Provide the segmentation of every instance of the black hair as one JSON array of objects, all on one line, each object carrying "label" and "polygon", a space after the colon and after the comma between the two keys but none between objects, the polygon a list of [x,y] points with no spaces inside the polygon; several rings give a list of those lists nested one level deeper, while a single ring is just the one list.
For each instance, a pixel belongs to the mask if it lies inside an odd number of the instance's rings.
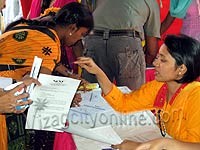
[{"label": "black hair", "polygon": [[[51,12],[46,16],[51,16],[51,19],[47,20],[41,20],[43,19],[37,20],[28,20],[21,18],[21,19],[10,24],[9,24],[5,30],[5,32],[9,30],[14,26],[21,23],[25,23],[29,25],[44,26],[51,28],[55,27],[56,25],[61,26],[67,26],[71,24],[76,24],[76,28],[85,27],[89,29],[89,33],[91,31],[94,25],[92,13],[90,12],[86,6],[77,2],[71,2],[73,3],[69,3],[62,7],[57,13],[53,12]],[[44,17],[46,17],[45,15]]]},{"label": "black hair", "polygon": [[40,13],[44,13],[45,9],[49,8],[50,4],[51,4],[51,0],[42,0],[42,4]]},{"label": "black hair", "polygon": [[94,25],[92,14],[85,5],[80,4],[80,3],[73,2],[71,3],[70,3],[61,8],[59,12],[55,15],[54,20],[57,24],[62,25],[76,24],[77,28],[84,27],[88,28],[90,32],[92,29]]},{"label": "black hair", "polygon": [[176,65],[179,66],[183,64],[187,67],[187,70],[183,77],[179,80],[176,80],[176,82],[181,83],[188,83],[193,81],[197,79],[200,75],[200,60],[199,62],[200,54],[200,42],[188,36],[182,34],[180,35],[167,35],[164,42],[167,47],[169,52],[176,62]]}]

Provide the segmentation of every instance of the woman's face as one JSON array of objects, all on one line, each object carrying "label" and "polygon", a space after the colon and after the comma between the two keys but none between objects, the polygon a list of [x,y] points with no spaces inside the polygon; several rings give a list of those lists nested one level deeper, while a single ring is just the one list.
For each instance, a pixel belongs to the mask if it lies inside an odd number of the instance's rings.
[{"label": "woman's face", "polygon": [[80,28],[73,31],[73,30],[68,34],[64,37],[64,42],[63,40],[64,44],[64,45],[71,46],[75,45],[74,44],[85,36],[87,35],[88,31],[88,29],[84,27],[80,27]]},{"label": "woman's face", "polygon": [[0,12],[4,7],[5,9],[5,0],[0,0]]},{"label": "woman's face", "polygon": [[153,64],[155,67],[156,72],[155,73],[155,79],[158,81],[164,82],[168,82],[176,80],[180,78],[178,75],[179,71],[178,67],[176,65],[175,59],[171,56],[167,49],[167,47],[164,43],[160,48],[159,52],[156,58],[153,63]]}]

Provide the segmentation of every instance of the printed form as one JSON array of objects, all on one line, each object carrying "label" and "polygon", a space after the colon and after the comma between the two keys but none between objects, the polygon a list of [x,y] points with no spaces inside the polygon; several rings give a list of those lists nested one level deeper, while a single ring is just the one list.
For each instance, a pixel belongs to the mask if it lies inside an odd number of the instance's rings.
[{"label": "printed form", "polygon": [[66,77],[52,76],[53,75],[40,74],[38,80],[43,85],[39,86],[35,86],[29,98],[33,100],[33,102],[28,111],[26,125],[26,129],[46,130],[49,131],[59,131],[61,130],[56,130],[65,127],[68,112],[70,108],[71,103],[75,94],[80,83],[80,80],[70,78]]}]

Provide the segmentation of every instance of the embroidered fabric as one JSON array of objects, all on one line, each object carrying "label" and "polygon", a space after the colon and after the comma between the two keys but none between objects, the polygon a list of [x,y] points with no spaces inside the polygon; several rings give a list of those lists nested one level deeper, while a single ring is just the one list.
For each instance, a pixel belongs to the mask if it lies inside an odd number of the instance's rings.
[{"label": "embroidered fabric", "polygon": [[[166,83],[165,83],[160,89],[157,95],[156,99],[154,103],[154,107],[160,108],[163,107],[166,101],[166,97],[168,89],[168,87]],[[176,97],[181,91],[188,83],[185,83],[181,85],[177,90],[169,101],[169,103],[171,106],[174,101]]]}]

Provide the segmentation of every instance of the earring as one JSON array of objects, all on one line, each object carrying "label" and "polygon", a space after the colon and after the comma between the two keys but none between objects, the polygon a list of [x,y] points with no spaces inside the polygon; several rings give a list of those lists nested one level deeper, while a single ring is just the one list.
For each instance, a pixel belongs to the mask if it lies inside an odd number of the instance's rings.
[{"label": "earring", "polygon": [[178,75],[181,75],[183,73],[179,72]]},{"label": "earring", "polygon": [[70,31],[69,36],[72,36],[72,33]]}]

